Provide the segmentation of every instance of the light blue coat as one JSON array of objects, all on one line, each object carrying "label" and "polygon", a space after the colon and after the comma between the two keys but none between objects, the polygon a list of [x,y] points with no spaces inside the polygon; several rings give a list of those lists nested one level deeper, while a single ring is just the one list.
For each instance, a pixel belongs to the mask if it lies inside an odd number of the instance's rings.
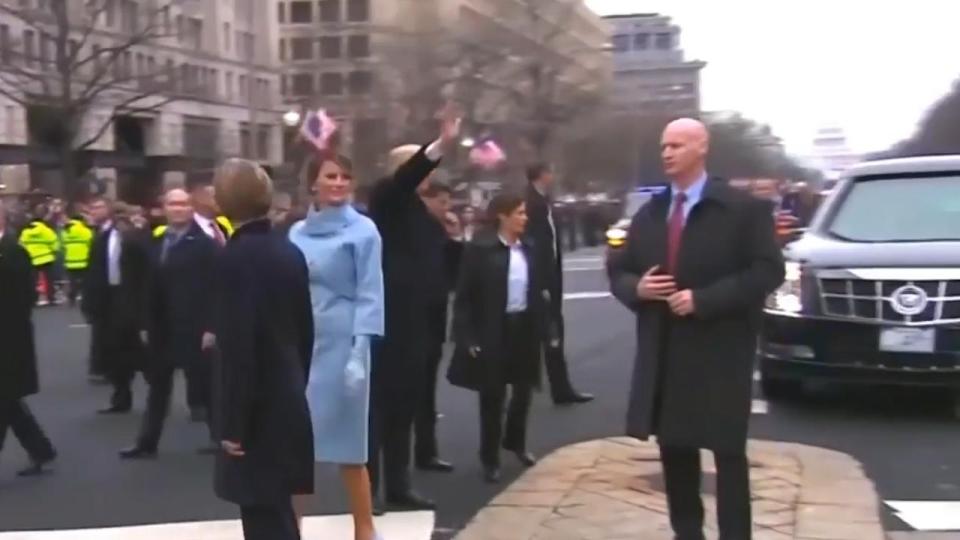
[{"label": "light blue coat", "polygon": [[303,252],[308,265],[315,331],[315,339],[307,395],[313,427],[316,462],[344,464],[365,464],[367,459],[370,388],[370,339],[384,334],[383,277],[381,263],[381,238],[374,223],[348,205],[331,207],[318,211],[312,208],[305,219],[291,227],[289,238]]}]

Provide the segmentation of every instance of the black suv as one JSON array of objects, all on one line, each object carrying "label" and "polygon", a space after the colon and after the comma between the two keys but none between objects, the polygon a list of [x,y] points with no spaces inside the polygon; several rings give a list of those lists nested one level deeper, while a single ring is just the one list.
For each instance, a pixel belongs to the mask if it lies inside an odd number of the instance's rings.
[{"label": "black suv", "polygon": [[785,284],[768,299],[759,347],[761,383],[765,394],[770,400],[797,395],[807,380],[873,384],[940,387],[960,390],[960,156],[908,158],[864,163],[851,168],[819,210],[805,236],[786,247],[787,271]]}]

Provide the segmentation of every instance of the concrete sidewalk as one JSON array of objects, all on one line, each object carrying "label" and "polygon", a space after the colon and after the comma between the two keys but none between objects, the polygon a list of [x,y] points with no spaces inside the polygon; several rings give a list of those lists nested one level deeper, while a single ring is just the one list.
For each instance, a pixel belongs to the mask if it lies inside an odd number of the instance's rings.
[{"label": "concrete sidewalk", "polygon": [[[546,457],[484,508],[456,538],[462,540],[669,540],[673,537],[669,527],[657,446],[624,437],[582,443],[563,448]],[[871,481],[866,478],[859,463],[845,454],[819,448],[793,444],[751,441],[749,448],[755,531],[755,540],[881,540],[885,537],[880,521],[877,495]],[[704,453],[704,488],[708,539],[716,539],[713,458]]]}]

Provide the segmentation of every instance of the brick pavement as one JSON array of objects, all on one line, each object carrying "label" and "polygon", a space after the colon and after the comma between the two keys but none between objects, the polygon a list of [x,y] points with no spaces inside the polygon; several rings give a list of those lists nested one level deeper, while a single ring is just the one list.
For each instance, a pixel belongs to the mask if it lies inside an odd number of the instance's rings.
[{"label": "brick pavement", "polygon": [[[456,539],[461,540],[671,540],[657,446],[625,438],[612,438],[577,444],[563,448],[546,457],[480,511]],[[883,540],[884,534],[880,521],[879,502],[872,482],[866,478],[859,463],[846,454],[811,446],[751,440],[749,447],[754,516],[755,540]],[[705,452],[704,463],[704,491],[708,539],[716,539],[713,459]]]}]

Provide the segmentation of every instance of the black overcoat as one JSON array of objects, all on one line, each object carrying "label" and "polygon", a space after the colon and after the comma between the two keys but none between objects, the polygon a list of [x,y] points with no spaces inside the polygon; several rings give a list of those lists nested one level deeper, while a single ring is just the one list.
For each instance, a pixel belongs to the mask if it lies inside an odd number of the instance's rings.
[{"label": "black overcoat", "polygon": [[31,313],[36,300],[36,291],[30,256],[18,243],[13,231],[7,229],[0,241],[0,401],[16,400],[38,392],[37,362]]},{"label": "black overcoat", "polygon": [[372,381],[375,388],[416,389],[423,383],[428,346],[436,329],[437,316],[430,316],[430,305],[443,295],[445,286],[444,243],[438,240],[438,224],[417,193],[417,188],[433,171],[438,163],[427,158],[424,147],[397,170],[393,177],[381,180],[370,193],[369,214],[376,224],[383,240],[383,258],[385,317],[385,337],[376,344],[372,372]]},{"label": "black overcoat", "polygon": [[675,276],[679,290],[692,289],[696,314],[682,318],[675,317],[663,301],[639,301],[635,289],[642,274],[655,265],[665,268],[667,245],[667,219],[671,192],[656,196],[634,216],[621,257],[617,257],[611,267],[611,290],[618,299],[637,314],[637,350],[627,418],[627,435],[643,439],[656,434],[659,443],[734,452],[744,450],[751,407],[752,374],[759,322],[765,297],[783,282],[785,265],[776,240],[771,205],[727,186],[721,179],[710,179],[705,186],[700,202],[692,208],[683,232]]},{"label": "black overcoat", "polygon": [[313,345],[314,331],[306,262],[301,253],[292,243],[272,232],[270,222],[264,219],[241,226],[230,239],[217,261],[219,281],[214,319],[220,356],[214,363],[215,374],[213,411],[219,439],[240,442],[247,455],[235,458],[220,452],[215,467],[215,491],[219,497],[240,505],[272,505],[289,500],[290,494],[312,494],[314,463],[312,428],[305,394]]},{"label": "black overcoat", "polygon": [[[504,324],[507,301],[507,287],[510,253],[509,248],[493,233],[486,232],[477,236],[464,249],[459,280],[455,297],[453,331],[456,348],[448,372],[448,380],[456,386],[473,390],[495,388],[505,383],[515,383],[539,386],[542,361],[542,344],[550,339],[548,308],[548,287],[534,255],[535,250],[529,240],[522,243],[528,264],[528,310],[535,319],[534,334],[530,336],[530,354],[523,358],[505,358]],[[503,373],[504,362],[512,362],[518,368],[511,370],[513,381]],[[480,354],[475,358],[468,353],[472,347],[480,347]]]}]

